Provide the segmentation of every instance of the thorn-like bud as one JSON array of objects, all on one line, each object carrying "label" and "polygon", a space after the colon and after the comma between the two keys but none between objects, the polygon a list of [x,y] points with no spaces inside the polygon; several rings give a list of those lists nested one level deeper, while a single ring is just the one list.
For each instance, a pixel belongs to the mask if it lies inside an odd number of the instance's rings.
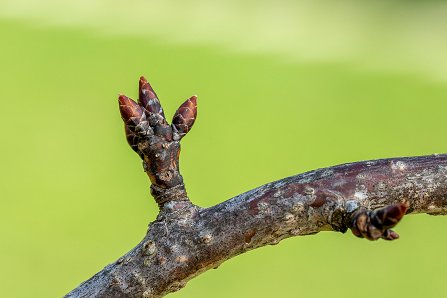
[{"label": "thorn-like bud", "polygon": [[132,132],[135,133],[143,132],[144,128],[146,128],[147,124],[146,120],[146,116],[142,108],[135,102],[131,99],[124,95],[120,95],[118,101],[119,99],[119,105],[121,116],[128,129]]},{"label": "thorn-like bud", "polygon": [[197,116],[197,96],[194,95],[184,102],[178,109],[173,117],[172,126],[174,130],[174,133],[177,133],[178,137],[176,138],[180,139],[190,131],[194,123]]},{"label": "thorn-like bud", "polygon": [[163,109],[162,108],[159,100],[155,92],[147,80],[142,76],[141,75],[139,82],[139,104],[150,114],[156,114],[160,115],[163,119],[165,118]]}]

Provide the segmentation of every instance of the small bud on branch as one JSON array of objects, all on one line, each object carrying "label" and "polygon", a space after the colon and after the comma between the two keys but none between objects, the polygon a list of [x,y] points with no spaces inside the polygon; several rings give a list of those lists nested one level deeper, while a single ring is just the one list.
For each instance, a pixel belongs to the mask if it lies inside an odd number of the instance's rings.
[{"label": "small bud on branch", "polygon": [[173,118],[172,122],[172,126],[174,130],[174,133],[177,133],[177,138],[180,139],[182,138],[189,132],[193,125],[197,116],[197,96],[192,96],[181,105],[176,112]]},{"label": "small bud on branch", "polygon": [[155,92],[147,80],[141,75],[139,82],[139,103],[146,111],[149,117],[149,118],[153,117],[156,123],[166,123],[165,115],[159,100]]},{"label": "small bud on branch", "polygon": [[361,238],[365,238],[369,240],[376,240],[380,238],[387,240],[394,240],[399,238],[399,235],[395,232],[391,230],[402,218],[405,214],[409,207],[409,202],[404,202],[402,203],[396,204],[384,207],[373,211],[369,210],[360,210],[354,214],[351,229],[354,235]]},{"label": "small bud on branch", "polygon": [[118,101],[119,99],[119,106],[122,119],[130,131],[136,133],[141,132],[143,129],[142,124],[144,127],[144,122],[146,122],[146,116],[143,110],[136,102],[124,95],[120,95]]}]

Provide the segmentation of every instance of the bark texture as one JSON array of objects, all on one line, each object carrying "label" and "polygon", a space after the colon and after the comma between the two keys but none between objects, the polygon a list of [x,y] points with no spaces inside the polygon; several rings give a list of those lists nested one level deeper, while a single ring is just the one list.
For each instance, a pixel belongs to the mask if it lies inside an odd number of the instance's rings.
[{"label": "bark texture", "polygon": [[184,287],[187,281],[207,270],[219,266],[222,262],[247,251],[269,244],[276,244],[283,239],[294,236],[314,234],[323,231],[346,232],[349,228],[356,236],[374,240],[378,239],[393,240],[399,237],[392,229],[406,213],[447,214],[447,154],[438,155],[385,159],[352,163],[312,171],[269,183],[210,208],[201,208],[192,204],[187,197],[178,168],[179,141],[190,129],[197,114],[195,97],[190,98],[179,109],[174,118],[173,125],[169,126],[164,118],[161,107],[153,102],[141,100],[141,88],[147,83],[143,77],[140,81],[140,106],[149,105],[153,110],[141,109],[120,96],[121,111],[126,127],[126,134],[130,145],[144,160],[145,168],[152,182],[152,192],[160,207],[160,212],[156,220],[150,224],[146,236],[137,246],[114,263],[109,265],[65,296],[68,297],[160,297]]}]

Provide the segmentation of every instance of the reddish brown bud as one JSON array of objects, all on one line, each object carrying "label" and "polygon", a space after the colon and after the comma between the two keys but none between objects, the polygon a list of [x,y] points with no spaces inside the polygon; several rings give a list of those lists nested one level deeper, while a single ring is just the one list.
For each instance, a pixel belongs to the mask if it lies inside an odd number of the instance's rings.
[{"label": "reddish brown bud", "polygon": [[143,122],[146,121],[146,117],[142,108],[135,102],[131,99],[124,95],[119,95],[119,105],[121,116],[124,122],[130,131],[135,132],[137,131],[137,126]]},{"label": "reddish brown bud", "polygon": [[162,115],[162,118],[165,118],[164,113],[159,100],[156,94],[151,86],[146,79],[142,76],[141,75],[139,82],[139,104],[149,113]]},{"label": "reddish brown bud", "polygon": [[376,240],[380,238],[387,240],[394,240],[399,238],[399,235],[395,232],[391,230],[402,218],[405,214],[409,207],[409,202],[405,202],[383,207],[374,211],[366,210],[361,210],[354,214],[351,229],[354,235],[372,240]]},{"label": "reddish brown bud", "polygon": [[172,125],[175,131],[178,135],[178,139],[181,139],[192,127],[194,123],[197,116],[197,96],[193,96],[185,101],[178,109],[175,114],[173,118]]},{"label": "reddish brown bud", "polygon": [[383,208],[376,210],[374,215],[372,219],[372,223],[377,226],[379,226],[384,229],[389,229],[394,227],[402,218],[405,214],[409,206],[408,202],[387,206]]}]

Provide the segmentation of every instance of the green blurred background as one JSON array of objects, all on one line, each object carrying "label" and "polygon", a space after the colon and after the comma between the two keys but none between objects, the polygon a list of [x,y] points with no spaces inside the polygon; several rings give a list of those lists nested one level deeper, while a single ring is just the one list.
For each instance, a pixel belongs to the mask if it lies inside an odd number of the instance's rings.
[{"label": "green blurred background", "polygon": [[[388,157],[421,155],[446,152],[447,66],[447,4],[442,1],[167,1],[49,1],[0,0],[0,88],[3,98],[0,118],[2,139],[0,192],[1,204],[1,297],[60,297],[132,248],[142,239],[148,223],[156,216],[157,208],[149,194],[149,184],[138,157],[126,144],[117,103],[117,94],[122,92],[136,98],[139,75],[147,75],[156,90],[169,117],[188,96],[199,94],[199,116],[193,130],[182,142],[181,168],[191,199],[198,205],[211,206],[264,183],[313,169],[347,162]],[[287,239],[276,246],[262,248],[235,258],[189,282],[185,288],[169,297],[422,297],[446,297],[447,256],[445,252],[447,218],[415,215],[404,219],[398,228],[402,238],[394,243],[359,240],[350,234],[322,233],[317,235]]]}]

